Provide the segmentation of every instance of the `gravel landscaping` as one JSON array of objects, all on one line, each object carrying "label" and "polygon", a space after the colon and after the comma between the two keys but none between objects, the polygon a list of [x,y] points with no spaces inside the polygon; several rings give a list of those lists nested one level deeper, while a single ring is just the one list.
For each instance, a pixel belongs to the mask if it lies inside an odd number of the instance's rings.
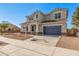
[{"label": "gravel landscaping", "polygon": [[79,38],[71,36],[61,36],[61,37],[58,42],[56,46],[59,47],[66,48],[70,49],[77,50],[79,51]]},{"label": "gravel landscaping", "polygon": [[7,34],[3,35],[5,37],[15,39],[21,40],[25,40],[31,38],[33,36],[27,35],[26,34],[26,38],[24,34],[18,33],[5,33]]}]

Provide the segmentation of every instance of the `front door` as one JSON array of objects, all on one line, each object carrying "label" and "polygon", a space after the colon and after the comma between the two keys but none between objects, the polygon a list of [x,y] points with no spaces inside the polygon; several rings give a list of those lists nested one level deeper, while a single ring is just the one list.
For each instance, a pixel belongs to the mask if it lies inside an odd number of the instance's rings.
[{"label": "front door", "polygon": [[36,25],[32,25],[31,27],[31,31],[34,35],[36,31]]}]

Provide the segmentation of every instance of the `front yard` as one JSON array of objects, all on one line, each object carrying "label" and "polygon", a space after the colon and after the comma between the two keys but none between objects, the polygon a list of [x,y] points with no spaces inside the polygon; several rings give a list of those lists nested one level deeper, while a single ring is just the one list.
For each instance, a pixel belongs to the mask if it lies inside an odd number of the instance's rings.
[{"label": "front yard", "polygon": [[[14,39],[21,40],[25,40],[37,43],[40,44],[38,43],[43,44],[50,46],[53,46],[65,48],[69,49],[78,50],[79,50],[79,38],[71,36],[67,36],[63,35],[59,37],[61,38],[57,37],[51,36],[53,37],[47,36],[36,36],[35,34],[34,38],[32,35],[26,35],[26,38],[24,34],[18,33],[5,33],[5,35],[3,35],[4,37]],[[35,40],[37,41],[31,41],[33,40],[29,38],[37,39]],[[31,40],[26,40],[29,39]]]},{"label": "front yard", "polygon": [[[6,43],[6,45],[0,46],[0,55],[13,56],[58,56],[56,55],[61,56],[67,56],[72,55],[70,56],[74,55],[79,56],[79,51],[76,51],[79,50],[79,39],[78,41],[79,38],[74,37],[62,36],[61,37],[55,36],[38,36],[34,35],[33,40],[34,38],[38,40],[36,41],[30,41],[33,39],[23,40],[24,41],[20,40],[10,39],[13,37],[9,38],[5,38],[7,37],[0,36],[0,39],[1,43]],[[43,41],[45,40],[48,42]],[[72,50],[73,49],[74,49],[76,50]]]},{"label": "front yard", "polygon": [[61,36],[61,37],[58,42],[56,46],[59,47],[70,49],[77,50],[79,51],[79,38],[70,36]]},{"label": "front yard", "polygon": [[25,40],[31,38],[33,36],[29,35],[26,35],[26,38],[24,34],[18,33],[6,33],[3,35],[2,36],[9,38],[21,40]]},{"label": "front yard", "polygon": [[46,44],[46,45],[60,47],[69,49],[78,50],[79,50],[79,38],[71,36],[67,36],[63,35],[59,37],[61,38],[56,37],[52,36],[54,37],[46,36],[36,36],[35,34],[34,38],[32,35],[26,35],[26,38],[24,34],[18,33],[5,33],[5,35],[3,35],[4,37],[13,39],[22,40],[26,40],[31,38],[35,39],[36,39],[36,41],[32,41],[32,39],[31,40],[27,40],[29,41],[36,42],[34,43]]}]

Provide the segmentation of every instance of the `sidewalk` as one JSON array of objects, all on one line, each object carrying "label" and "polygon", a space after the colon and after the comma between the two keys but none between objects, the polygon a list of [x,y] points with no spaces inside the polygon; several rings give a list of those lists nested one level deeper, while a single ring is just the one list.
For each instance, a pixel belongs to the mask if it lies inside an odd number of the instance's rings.
[{"label": "sidewalk", "polygon": [[0,47],[0,55],[5,55],[10,56],[8,55],[13,56],[52,56],[55,55],[53,56],[59,55],[64,56],[65,55],[69,55],[67,56],[72,55],[78,56],[79,55],[79,51],[72,50],[63,48],[56,47],[54,46],[50,46],[46,45],[33,42],[29,41],[24,40],[26,41],[24,41],[12,39],[7,38],[0,36],[0,41],[2,41],[10,44],[3,46]]}]

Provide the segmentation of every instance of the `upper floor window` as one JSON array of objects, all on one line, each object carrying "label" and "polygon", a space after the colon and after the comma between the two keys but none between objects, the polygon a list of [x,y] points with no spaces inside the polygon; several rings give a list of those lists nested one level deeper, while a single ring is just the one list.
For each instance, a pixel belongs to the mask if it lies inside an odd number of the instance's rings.
[{"label": "upper floor window", "polygon": [[56,13],[55,15],[55,19],[57,19],[58,18]]},{"label": "upper floor window", "polygon": [[55,15],[55,19],[60,19],[61,17],[61,13],[56,13]]},{"label": "upper floor window", "polygon": [[36,15],[36,18],[38,18],[38,15]]}]

